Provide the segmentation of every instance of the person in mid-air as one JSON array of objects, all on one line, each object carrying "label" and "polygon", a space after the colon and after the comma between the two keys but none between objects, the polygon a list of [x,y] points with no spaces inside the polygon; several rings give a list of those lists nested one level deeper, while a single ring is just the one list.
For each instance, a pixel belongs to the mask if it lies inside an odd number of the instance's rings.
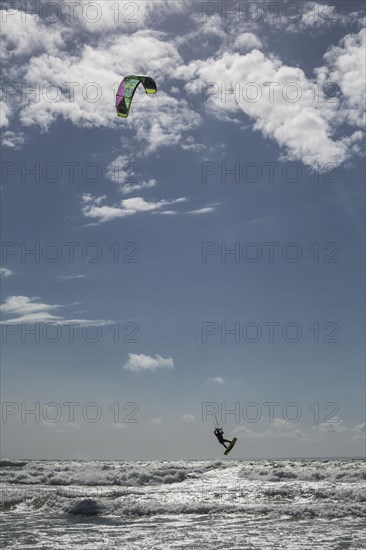
[{"label": "person in mid-air", "polygon": [[228,446],[224,443],[232,443],[232,441],[225,439],[224,440],[223,433],[224,433],[222,429],[220,428],[215,428],[214,433],[220,444],[222,444],[226,449],[227,447]]}]

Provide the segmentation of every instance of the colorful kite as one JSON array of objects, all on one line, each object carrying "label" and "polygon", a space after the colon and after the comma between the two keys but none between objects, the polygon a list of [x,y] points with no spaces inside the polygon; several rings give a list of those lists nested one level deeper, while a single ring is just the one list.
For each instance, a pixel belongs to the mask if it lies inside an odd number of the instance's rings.
[{"label": "colorful kite", "polygon": [[139,84],[142,83],[147,94],[155,94],[157,91],[157,87],[155,81],[151,78],[147,76],[143,76],[127,75],[122,81],[118,89],[116,97],[116,105],[117,115],[124,118],[127,118],[131,107],[133,97]]}]

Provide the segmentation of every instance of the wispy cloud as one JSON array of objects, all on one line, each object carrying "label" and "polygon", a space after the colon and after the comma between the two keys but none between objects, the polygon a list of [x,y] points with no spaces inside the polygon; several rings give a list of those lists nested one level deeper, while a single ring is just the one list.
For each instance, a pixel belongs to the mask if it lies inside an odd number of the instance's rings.
[{"label": "wispy cloud", "polygon": [[16,316],[2,321],[2,324],[38,323],[73,324],[80,326],[96,325],[100,326],[113,323],[112,321],[102,320],[74,319],[68,319],[61,315],[57,315],[52,312],[56,312],[66,306],[54,305],[40,302],[40,297],[30,297],[18,295],[8,297],[0,307],[0,310],[7,315],[14,315]]},{"label": "wispy cloud", "polygon": [[366,423],[362,423],[354,427],[352,431],[356,433],[357,433],[361,434],[366,435]]},{"label": "wispy cloud", "polygon": [[9,130],[4,132],[3,131],[1,138],[1,142],[4,147],[6,147],[10,148],[14,150],[18,150],[21,149],[24,144],[26,140],[25,136],[23,132],[14,132]]},{"label": "wispy cloud", "polygon": [[187,214],[196,215],[205,214],[213,212],[216,209],[212,206],[208,206],[196,210],[188,211]]},{"label": "wispy cloud", "polygon": [[317,427],[319,431],[320,432],[324,434],[331,433],[338,433],[345,432],[347,429],[344,425],[342,420],[337,417],[333,417],[332,421],[327,422],[323,423],[320,423],[318,427]]},{"label": "wispy cloud", "polygon": [[192,414],[182,414],[182,419],[187,423],[192,423],[196,421],[195,416]]},{"label": "wispy cloud", "polygon": [[115,160],[108,165],[107,172],[107,177],[119,186],[119,190],[124,194],[138,191],[147,188],[151,188],[157,185],[157,181],[153,178],[150,178],[146,181],[140,181],[141,175],[139,172],[138,166],[134,160],[134,157],[127,155],[119,155]]},{"label": "wispy cloud", "polygon": [[153,419],[149,420],[149,423],[154,424],[161,424],[162,422],[162,421],[161,417],[157,417],[155,418],[151,418]]},{"label": "wispy cloud", "polygon": [[84,205],[82,209],[84,216],[98,220],[101,223],[142,213],[153,212],[159,211],[167,206],[184,202],[188,199],[181,197],[176,199],[166,200],[164,199],[156,201],[146,201],[141,197],[135,197],[123,200],[111,206],[104,205],[100,205],[101,200],[90,195],[84,195],[82,198]]},{"label": "wispy cloud", "polygon": [[61,275],[60,274],[59,279],[64,280],[83,279],[87,276],[83,274],[76,274],[74,275]]},{"label": "wispy cloud", "polygon": [[267,429],[263,432],[257,432],[250,429],[244,425],[239,426],[233,430],[233,434],[237,435],[241,434],[248,438],[260,439],[284,437],[283,438],[307,439],[311,439],[311,437],[299,428],[297,424],[287,421],[283,419],[279,419],[275,418],[269,425]]}]

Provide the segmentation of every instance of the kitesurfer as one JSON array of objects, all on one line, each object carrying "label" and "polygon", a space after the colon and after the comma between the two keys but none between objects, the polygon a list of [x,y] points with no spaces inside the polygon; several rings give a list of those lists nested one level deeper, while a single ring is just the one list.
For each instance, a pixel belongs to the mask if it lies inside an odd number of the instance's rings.
[{"label": "kitesurfer", "polygon": [[228,446],[224,443],[232,443],[232,441],[225,439],[224,440],[223,433],[224,433],[222,429],[220,428],[215,428],[214,433],[220,444],[222,444],[226,449],[227,447]]}]

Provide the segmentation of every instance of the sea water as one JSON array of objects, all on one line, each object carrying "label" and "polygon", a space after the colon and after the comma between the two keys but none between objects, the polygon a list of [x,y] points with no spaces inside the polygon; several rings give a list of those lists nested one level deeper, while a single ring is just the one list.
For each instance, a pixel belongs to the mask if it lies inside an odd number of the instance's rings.
[{"label": "sea water", "polygon": [[79,549],[88,550],[219,550],[223,549],[238,550],[326,550],[365,549],[365,473],[363,461],[355,459],[306,459],[302,460],[212,461],[45,461],[1,462],[1,547],[6,549],[37,550]]}]

